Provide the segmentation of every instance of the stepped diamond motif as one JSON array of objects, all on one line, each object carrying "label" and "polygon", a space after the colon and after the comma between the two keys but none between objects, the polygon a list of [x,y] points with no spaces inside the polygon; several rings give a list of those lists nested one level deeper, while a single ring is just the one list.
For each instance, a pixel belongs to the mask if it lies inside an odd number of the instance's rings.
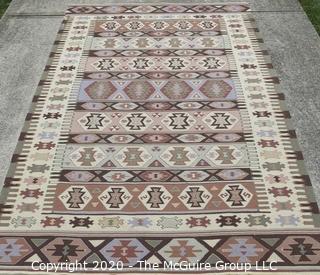
[{"label": "stepped diamond motif", "polygon": [[194,239],[189,238],[186,238],[182,239],[175,239],[170,241],[169,243],[159,250],[159,254],[166,260],[168,261],[172,261],[176,263],[184,261],[190,263],[192,263],[201,262],[201,261],[203,257],[208,251],[204,246]]},{"label": "stepped diamond motif", "polygon": [[108,98],[117,90],[115,86],[109,81],[95,81],[89,85],[84,89],[86,93],[91,99],[100,100],[106,99]]}]

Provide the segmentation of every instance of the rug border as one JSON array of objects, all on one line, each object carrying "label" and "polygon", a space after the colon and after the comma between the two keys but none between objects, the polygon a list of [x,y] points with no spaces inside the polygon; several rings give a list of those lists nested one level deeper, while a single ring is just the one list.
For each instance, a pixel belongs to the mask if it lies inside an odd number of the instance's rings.
[{"label": "rug border", "polygon": [[[248,32],[254,34],[255,40],[253,37],[249,37],[253,45],[257,45],[263,54],[261,57],[264,62],[258,61],[258,65],[268,65],[267,72],[268,70],[268,77],[264,77],[265,82],[273,84],[273,90],[277,95],[277,99],[271,104],[278,106],[281,111],[283,117],[277,117],[275,121],[284,121],[286,126],[287,131],[281,137],[281,141],[294,152],[285,151],[288,161],[293,160],[291,163],[297,165],[293,167],[299,171],[292,171],[293,176],[294,175],[296,187],[300,186],[304,188],[305,195],[307,199],[306,203],[300,203],[301,206],[306,207],[310,207],[310,211],[304,210],[303,213],[311,213],[314,222],[315,230],[320,227],[320,204],[316,199],[314,186],[309,176],[308,170],[306,166],[300,144],[296,132],[296,128],[291,118],[289,107],[286,101],[286,97],[281,88],[281,81],[276,70],[274,68],[272,61],[272,56],[267,48],[262,35],[258,27],[258,21],[253,14],[246,13],[244,16],[250,22],[246,23]],[[292,170],[293,166],[289,168]],[[276,113],[280,112],[274,111]]]}]

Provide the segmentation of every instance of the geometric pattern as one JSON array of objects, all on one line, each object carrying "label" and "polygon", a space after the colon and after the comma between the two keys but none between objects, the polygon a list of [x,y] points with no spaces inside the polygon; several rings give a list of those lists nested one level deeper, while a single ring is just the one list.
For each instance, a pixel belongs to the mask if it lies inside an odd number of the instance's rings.
[{"label": "geometric pattern", "polygon": [[253,182],[243,182],[239,184],[216,182],[213,184],[188,183],[177,186],[165,182],[157,185],[142,183],[134,185],[129,183],[125,184],[108,185],[107,188],[103,183],[86,185],[84,184],[75,186],[70,184],[58,184],[57,190],[61,195],[55,199],[54,211],[59,213],[66,212],[82,212],[103,213],[107,210],[111,213],[124,213],[128,212],[139,213],[157,212],[164,213],[183,213],[186,211],[205,213],[212,211],[222,212],[228,210],[245,208],[248,211],[256,211],[258,204]]},{"label": "geometric pattern", "polygon": [[[165,261],[176,263],[183,261],[194,263],[198,261],[204,263],[210,263],[213,267],[219,260],[228,263],[248,263],[262,265],[264,261],[265,266],[278,259],[277,263],[273,263],[273,267],[279,268],[285,266],[293,268],[300,264],[307,270],[312,270],[319,262],[320,251],[319,253],[320,238],[319,234],[313,234],[309,236],[298,234],[289,234],[285,236],[278,234],[269,235],[265,234],[258,234],[253,238],[249,236],[235,234],[231,236],[202,236],[194,238],[146,237],[135,238],[119,237],[112,238],[86,237],[81,238],[69,237],[17,237],[13,239],[7,236],[3,236],[0,241],[1,245],[1,265],[14,265],[18,267],[27,267],[31,263],[26,259],[41,258],[43,262],[59,263],[65,261],[72,262],[75,258],[80,263],[86,262],[90,264],[94,261],[121,261],[125,267],[133,266],[139,266],[138,262],[149,259],[159,263],[159,267],[163,267]],[[93,259],[87,251],[91,251],[97,255]],[[292,246],[288,247],[291,242]]]},{"label": "geometric pattern", "polygon": [[155,4],[151,3],[101,6],[73,6],[68,8],[28,114],[1,194],[0,217],[0,273],[17,272],[21,274],[32,270],[32,263],[87,263],[88,270],[83,273],[105,272],[94,270],[95,264],[107,265],[113,262],[124,267],[121,271],[131,273],[140,270],[137,262],[159,264],[158,273],[169,272],[163,269],[168,263],[206,264],[215,269],[217,263],[257,265],[260,269],[271,264],[283,275],[286,271],[319,274],[320,255],[319,210],[312,194],[311,184],[305,170],[288,111],[285,106],[271,62],[247,4],[242,3],[206,4]]},{"label": "geometric pattern", "polygon": [[185,99],[193,99],[198,101],[211,99],[220,100],[235,100],[236,98],[234,84],[231,79],[220,79],[205,80],[203,79],[197,80],[181,80],[177,79],[167,80],[150,80],[144,81],[140,80],[130,81],[116,81],[118,80],[101,81],[83,80],[81,84],[78,99],[80,101],[105,102],[106,100],[127,101],[138,102],[153,99],[157,101],[164,101],[173,100],[177,101]]},{"label": "geometric pattern", "polygon": [[[232,110],[223,112],[213,111],[204,111],[200,112],[196,111],[180,111],[173,112],[159,111],[156,116],[151,112],[132,112],[128,114],[123,113],[111,112],[105,113],[100,111],[99,113],[93,112],[75,112],[73,119],[73,126],[70,133],[83,133],[87,132],[102,133],[113,133],[117,134],[132,133],[158,133],[187,132],[199,130],[203,132],[227,132],[229,131],[242,132],[242,128],[239,119],[240,116],[238,111]],[[114,119],[115,115],[117,118],[116,122]]]},{"label": "geometric pattern", "polygon": [[164,144],[160,144],[155,146],[151,144],[146,144],[145,146],[137,145],[133,145],[127,146],[122,144],[106,145],[96,145],[89,147],[90,145],[71,145],[66,146],[63,166],[66,168],[74,168],[78,167],[89,168],[99,168],[110,169],[110,167],[122,167],[127,169],[151,167],[161,168],[170,167],[177,168],[194,166],[195,167],[207,167],[218,168],[239,167],[248,166],[249,164],[247,157],[247,149],[244,143],[228,144],[221,143],[217,145],[206,144],[200,145],[191,144],[187,146],[175,145],[168,146]]}]

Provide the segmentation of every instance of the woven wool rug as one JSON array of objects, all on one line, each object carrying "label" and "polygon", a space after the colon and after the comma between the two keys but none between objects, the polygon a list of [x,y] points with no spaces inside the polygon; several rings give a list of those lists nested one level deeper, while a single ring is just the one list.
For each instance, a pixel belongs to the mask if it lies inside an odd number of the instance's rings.
[{"label": "woven wool rug", "polygon": [[[82,273],[114,271],[135,272],[228,272],[237,264],[239,268],[251,265],[251,271],[276,269],[275,274],[310,273],[319,270],[320,250],[319,217],[317,205],[313,198],[311,185],[303,167],[301,154],[297,146],[295,133],[289,123],[289,114],[283,105],[283,95],[277,91],[278,79],[274,75],[268,55],[246,4],[231,3],[203,5],[146,5],[78,6],[70,7],[64,19],[21,135],[2,193],[0,228],[0,272],[22,274],[57,266],[59,272],[71,270],[61,268],[61,263],[83,265],[75,271]],[[195,271],[171,268],[185,263],[200,267]]]}]

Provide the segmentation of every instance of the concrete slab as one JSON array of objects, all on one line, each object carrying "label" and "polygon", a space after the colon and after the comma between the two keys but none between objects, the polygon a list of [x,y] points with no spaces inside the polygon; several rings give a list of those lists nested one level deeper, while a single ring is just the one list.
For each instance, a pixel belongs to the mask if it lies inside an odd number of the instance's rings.
[{"label": "concrete slab", "polygon": [[320,204],[320,119],[320,95],[319,91],[320,83],[320,38],[304,12],[302,13],[285,13],[280,15],[275,13],[263,13],[255,14],[258,26],[272,59],[272,62],[281,81],[280,88],[286,95],[286,102],[292,116],[292,121],[297,133],[299,142],[304,156],[307,169],[312,181],[319,204]]},{"label": "concrete slab", "polygon": [[6,18],[0,22],[0,101],[0,140],[1,144],[0,153],[0,187],[6,175],[10,160],[13,153],[27,113],[34,93],[43,71],[62,18],[18,18],[10,19]]},{"label": "concrete slab", "polygon": [[[56,15],[63,14],[67,7],[67,6],[77,4],[89,4],[106,5],[110,3],[115,3],[119,4],[122,1],[106,0],[61,0],[50,1],[40,0],[14,0],[10,6],[8,10],[8,14],[34,14],[32,15],[47,14]],[[249,3],[253,11],[274,11],[278,12],[293,11],[302,11],[300,4],[295,0],[242,0],[244,1],[238,0],[202,0],[198,1],[190,0],[179,1],[185,3],[212,3],[235,2],[245,2]],[[150,1],[138,0],[127,0],[122,2],[131,3],[142,3],[144,2],[156,4],[159,3],[174,3],[178,1],[174,0],[162,0]]]},{"label": "concrete slab", "polygon": [[[266,45],[272,57],[273,63],[280,78],[282,91],[286,94],[287,101],[306,161],[307,168],[316,191],[317,198],[320,203],[320,144],[320,94],[317,89],[320,85],[320,39],[306,16],[302,11],[297,1],[265,0],[257,1],[253,0],[254,14]],[[7,14],[0,23],[0,83],[1,98],[0,103],[0,141],[2,145],[0,149],[0,182],[3,182],[14,149],[34,92],[46,62],[62,17],[58,15],[63,12],[68,4],[85,3],[93,3],[93,1],[69,0],[44,1],[30,0],[14,0],[11,5]],[[14,13],[19,14],[33,13],[33,16],[8,16]],[[105,0],[101,1],[95,0],[95,4],[106,4],[110,2]],[[40,16],[50,13],[55,16]]]}]

